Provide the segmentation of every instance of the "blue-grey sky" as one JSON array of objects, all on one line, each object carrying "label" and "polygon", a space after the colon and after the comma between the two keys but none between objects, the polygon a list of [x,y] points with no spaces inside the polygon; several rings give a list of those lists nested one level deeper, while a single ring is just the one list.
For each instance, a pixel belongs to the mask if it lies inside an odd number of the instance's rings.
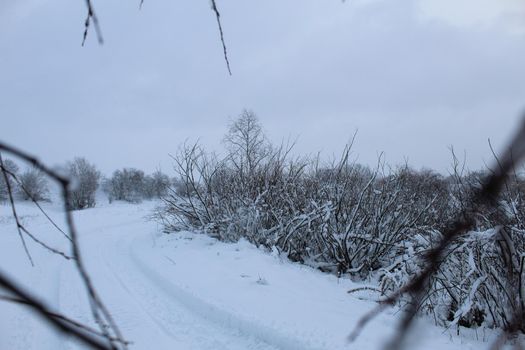
[{"label": "blue-grey sky", "polygon": [[429,167],[445,172],[450,162],[450,144],[460,153],[466,152],[469,167],[478,168],[490,160],[488,137],[498,149],[502,147],[525,106],[525,5],[522,0],[347,0],[283,0],[249,1],[218,0],[233,76],[227,74],[215,19],[208,0],[145,0],[142,10],[138,9],[139,1],[93,0],[105,41],[103,46],[97,45],[95,33],[91,31],[84,48],[80,46],[86,12],[84,0],[1,0],[0,6],[0,138],[37,155],[50,164],[58,164],[77,156],[84,156],[98,165],[106,174],[117,168],[131,166],[151,171],[160,166],[164,170],[170,170],[169,153],[175,152],[180,143],[198,140],[211,149],[219,150],[229,120],[246,108],[254,109],[270,139],[297,138],[296,153],[322,153],[326,158],[338,153],[358,129],[353,155],[362,163],[374,164],[379,152],[385,152],[387,162],[394,164],[407,160],[415,167]]}]

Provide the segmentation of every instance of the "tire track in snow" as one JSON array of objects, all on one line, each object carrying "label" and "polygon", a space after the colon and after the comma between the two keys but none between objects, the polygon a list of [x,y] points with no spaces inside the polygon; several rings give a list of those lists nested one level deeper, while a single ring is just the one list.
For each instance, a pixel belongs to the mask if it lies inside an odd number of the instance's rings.
[{"label": "tire track in snow", "polygon": [[160,322],[148,308],[140,300],[131,290],[122,279],[114,270],[110,265],[106,259],[106,266],[108,267],[108,271],[110,271],[112,275],[126,293],[134,302],[149,318],[157,327],[163,331],[165,335],[169,336],[171,338],[176,339],[176,335],[169,330],[169,329],[165,327],[164,323]]},{"label": "tire track in snow", "polygon": [[244,319],[234,314],[220,308],[197,297],[190,292],[160,276],[160,274],[150,267],[140,258],[132,247],[129,247],[129,255],[137,269],[154,285],[163,290],[166,295],[182,305],[187,309],[209,322],[213,323],[222,328],[234,330],[245,337],[258,339],[272,347],[284,350],[320,350],[322,349],[312,347],[304,343],[299,339],[284,335],[276,330],[249,320]]},{"label": "tire track in snow", "polygon": [[[156,325],[172,342],[166,343],[168,339],[164,339],[165,349],[214,349],[221,350],[231,349],[242,350],[246,349],[261,350],[275,350],[275,347],[256,337],[247,336],[241,333],[236,329],[232,329],[214,323],[190,309],[186,305],[167,293],[138,270],[134,268],[135,266],[129,255],[129,250],[122,251],[120,244],[124,239],[129,241],[129,236],[107,242],[111,246],[99,249],[100,260],[104,261],[106,273],[110,273],[119,286],[118,290],[114,290],[114,294],[122,293],[136,308],[141,310],[142,320],[146,318]],[[134,334],[128,331],[125,335],[133,342]],[[119,310],[112,306],[113,311]],[[115,314],[116,318],[120,319],[119,315]],[[155,348],[159,348],[156,343]]]}]

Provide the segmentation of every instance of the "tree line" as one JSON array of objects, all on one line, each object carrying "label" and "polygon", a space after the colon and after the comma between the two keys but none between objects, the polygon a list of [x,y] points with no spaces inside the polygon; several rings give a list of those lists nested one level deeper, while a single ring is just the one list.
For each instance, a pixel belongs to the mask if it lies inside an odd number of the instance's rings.
[{"label": "tree line", "polygon": [[[59,170],[72,181],[69,202],[69,208],[77,210],[95,207],[99,188],[107,195],[109,201],[118,200],[137,203],[145,199],[159,198],[165,194],[172,181],[168,176],[159,170],[147,175],[141,170],[133,168],[126,168],[115,171],[110,178],[103,177],[97,167],[82,157],[78,157],[68,163]],[[29,200],[38,202],[51,201],[50,191],[47,176],[39,169],[35,167],[29,167],[22,172],[16,162],[10,159],[4,159],[4,167],[10,176],[10,184],[14,196],[20,200]],[[0,177],[0,202],[8,201],[8,187],[5,179]]]}]

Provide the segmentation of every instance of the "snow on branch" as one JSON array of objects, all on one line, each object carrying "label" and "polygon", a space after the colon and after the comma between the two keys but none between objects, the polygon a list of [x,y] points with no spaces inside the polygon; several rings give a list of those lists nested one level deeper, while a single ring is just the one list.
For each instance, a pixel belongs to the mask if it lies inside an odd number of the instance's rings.
[{"label": "snow on branch", "polygon": [[[464,235],[475,227],[478,210],[482,205],[497,206],[497,197],[505,183],[506,179],[516,166],[525,156],[525,118],[518,131],[490,174],[484,181],[479,189],[473,192],[468,201],[468,205],[462,210],[447,224],[440,241],[430,250],[425,255],[426,266],[406,284],[381,301],[378,306],[362,317],[350,335],[350,340],[354,340],[366,325],[370,321],[387,307],[399,301],[403,295],[409,295],[408,307],[399,324],[398,331],[389,344],[387,349],[400,349],[426,293],[429,287],[430,279],[438,270],[448,249],[456,239]],[[523,308],[515,308],[514,313],[501,336],[496,341],[492,348],[499,349],[503,344],[503,339],[518,332],[522,327],[524,312]],[[482,280],[478,280],[475,284],[477,289]]]}]

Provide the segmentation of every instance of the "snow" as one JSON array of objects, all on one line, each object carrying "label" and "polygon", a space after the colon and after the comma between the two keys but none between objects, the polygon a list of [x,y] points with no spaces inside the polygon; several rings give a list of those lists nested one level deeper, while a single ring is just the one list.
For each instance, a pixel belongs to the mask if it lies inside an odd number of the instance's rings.
[{"label": "snow", "polygon": [[[265,252],[244,241],[236,243],[223,243],[207,236],[188,232],[164,234],[158,224],[149,218],[156,202],[145,202],[139,205],[114,202],[74,213],[83,256],[94,283],[125,337],[133,343],[129,349],[281,349],[287,350],[348,349],[381,349],[395,331],[398,309],[390,309],[370,323],[354,343],[348,343],[347,337],[359,318],[375,306],[376,292],[370,291],[348,294],[348,290],[362,286],[347,279],[340,279],[303,265],[292,263],[275,252]],[[36,266],[32,268],[24,254],[8,206],[0,205],[0,268],[60,312],[80,321],[93,325],[86,296],[72,263],[48,252],[28,241]],[[80,349],[80,345],[58,335],[22,306],[0,302],[0,349]],[[431,319],[421,318],[415,328],[410,341],[419,349],[471,349],[488,347],[487,341],[495,336],[494,331],[461,329],[460,336],[456,335],[456,328],[447,330],[433,326]],[[25,202],[17,205],[25,224],[33,233],[60,248],[67,248],[67,242],[34,207]],[[47,204],[43,206],[59,225],[64,227],[59,204]]]}]

